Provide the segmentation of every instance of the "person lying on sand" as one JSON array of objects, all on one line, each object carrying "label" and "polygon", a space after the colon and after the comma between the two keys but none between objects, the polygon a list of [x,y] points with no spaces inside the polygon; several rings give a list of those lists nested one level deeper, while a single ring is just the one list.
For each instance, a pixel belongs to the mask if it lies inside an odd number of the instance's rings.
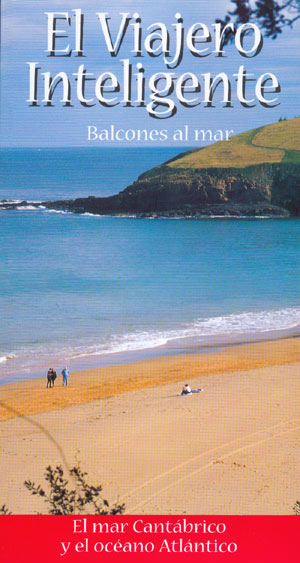
[{"label": "person lying on sand", "polygon": [[198,393],[202,391],[204,390],[200,388],[196,389],[190,389],[192,388],[188,385],[190,384],[185,384],[180,395],[188,395],[194,393]]}]

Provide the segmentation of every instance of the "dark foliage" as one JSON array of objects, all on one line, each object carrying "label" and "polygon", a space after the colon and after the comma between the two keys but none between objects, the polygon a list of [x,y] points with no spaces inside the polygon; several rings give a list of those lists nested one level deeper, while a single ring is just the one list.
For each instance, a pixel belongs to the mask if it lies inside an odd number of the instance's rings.
[{"label": "dark foliage", "polygon": [[[300,18],[300,0],[256,0],[254,3],[249,0],[231,0],[234,5],[233,10],[228,12],[224,20],[220,19],[215,21],[222,24],[222,27],[231,22],[237,25],[243,24],[249,22],[256,23],[264,32],[265,36],[275,39],[282,31],[286,27],[292,27],[295,22]],[[229,30],[224,35],[224,45],[233,40],[234,33]]]},{"label": "dark foliage", "polygon": [[293,509],[293,510],[296,515],[300,515],[300,501],[297,501],[294,506]]},{"label": "dark foliage", "polygon": [[0,515],[8,515],[12,514],[6,506],[4,503],[0,509]]},{"label": "dark foliage", "polygon": [[90,513],[99,515],[116,514],[122,514],[125,508],[125,504],[115,504],[110,508],[108,501],[104,499],[100,496],[102,489],[101,485],[94,486],[87,483],[86,478],[87,473],[82,471],[78,463],[76,466],[69,470],[69,475],[74,481],[75,489],[69,489],[69,481],[64,475],[64,471],[61,465],[57,465],[54,469],[50,466],[46,467],[45,478],[49,486],[49,490],[48,494],[40,485],[37,486],[29,480],[25,481],[24,486],[34,495],[38,495],[44,498],[45,502],[49,505],[48,513],[57,515],[86,514]]}]

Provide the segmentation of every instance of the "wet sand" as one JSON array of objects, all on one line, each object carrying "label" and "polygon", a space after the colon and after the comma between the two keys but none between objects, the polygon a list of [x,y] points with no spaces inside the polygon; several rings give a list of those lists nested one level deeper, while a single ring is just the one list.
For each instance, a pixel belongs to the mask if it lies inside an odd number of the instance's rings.
[{"label": "wet sand", "polygon": [[[0,505],[5,503],[13,513],[47,512],[42,500],[29,494],[22,484],[26,478],[44,484],[43,476],[46,465],[60,463],[66,467],[72,467],[78,458],[93,484],[103,483],[104,497],[111,501],[124,501],[128,514],[291,514],[293,505],[299,497],[299,432],[300,428],[299,389],[300,348],[298,337],[282,341],[251,344],[226,349],[218,353],[171,357],[71,374],[68,388],[62,388],[60,375],[53,389],[46,389],[46,378],[32,380],[1,386],[0,435],[1,440]],[[203,393],[182,397],[176,396],[184,383],[203,388]]]}]

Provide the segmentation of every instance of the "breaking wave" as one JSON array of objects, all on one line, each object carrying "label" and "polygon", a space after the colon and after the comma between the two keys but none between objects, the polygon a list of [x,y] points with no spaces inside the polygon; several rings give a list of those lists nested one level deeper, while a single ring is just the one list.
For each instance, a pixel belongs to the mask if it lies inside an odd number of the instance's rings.
[{"label": "breaking wave", "polygon": [[101,355],[122,352],[143,350],[162,346],[173,340],[186,338],[201,339],[205,343],[206,337],[208,345],[211,337],[223,335],[235,335],[267,333],[272,331],[285,330],[291,329],[300,326],[300,307],[272,311],[246,312],[224,316],[213,317],[209,318],[198,318],[194,322],[182,326],[177,329],[160,331],[138,331],[124,334],[110,336],[109,340],[87,347],[85,350],[77,351],[69,358],[79,357],[83,357],[91,355]]}]

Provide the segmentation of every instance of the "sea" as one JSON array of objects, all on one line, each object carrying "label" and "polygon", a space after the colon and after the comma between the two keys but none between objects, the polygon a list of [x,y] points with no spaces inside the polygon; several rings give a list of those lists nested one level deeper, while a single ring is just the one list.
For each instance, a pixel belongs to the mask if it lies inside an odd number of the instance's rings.
[{"label": "sea", "polygon": [[[216,350],[235,344],[300,335],[300,306],[299,299],[300,277],[300,221],[296,219],[243,218],[235,219],[217,217],[208,219],[119,217],[83,215],[45,210],[42,205],[43,201],[90,196],[106,196],[119,192],[136,180],[141,173],[175,156],[181,149],[173,148],[134,148],[2,149],[1,154],[1,170],[0,199],[19,202],[16,210],[0,210],[1,263],[0,269],[0,383],[43,376],[50,366],[59,372],[66,365],[72,370],[113,365],[160,356]],[[38,210],[29,205],[33,201],[42,203]]]}]

